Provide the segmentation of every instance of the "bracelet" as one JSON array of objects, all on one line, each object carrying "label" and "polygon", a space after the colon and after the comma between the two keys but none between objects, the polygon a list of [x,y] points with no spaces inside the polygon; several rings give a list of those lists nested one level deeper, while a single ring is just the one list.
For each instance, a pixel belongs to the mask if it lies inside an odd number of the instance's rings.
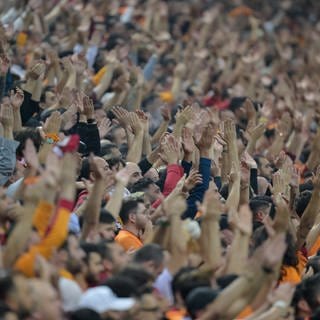
[{"label": "bracelet", "polygon": [[45,137],[45,142],[49,144],[54,144],[58,142],[60,141],[58,140],[60,140],[58,135],[54,133],[48,133],[50,134],[46,134]]},{"label": "bracelet", "polygon": [[276,301],[273,305],[273,307],[279,309],[279,311],[282,317],[286,316],[287,315],[287,311],[288,305],[285,301],[281,300]]}]

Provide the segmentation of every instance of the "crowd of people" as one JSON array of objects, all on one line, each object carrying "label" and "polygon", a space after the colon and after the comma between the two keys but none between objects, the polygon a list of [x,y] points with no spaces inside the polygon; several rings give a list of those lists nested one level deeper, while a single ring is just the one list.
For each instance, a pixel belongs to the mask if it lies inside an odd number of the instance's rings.
[{"label": "crowd of people", "polygon": [[7,0],[0,3],[0,320],[99,320],[233,320],[315,320],[320,318],[320,110],[318,103],[320,76],[320,2],[308,0],[263,1],[245,0],[221,1],[207,0]]}]

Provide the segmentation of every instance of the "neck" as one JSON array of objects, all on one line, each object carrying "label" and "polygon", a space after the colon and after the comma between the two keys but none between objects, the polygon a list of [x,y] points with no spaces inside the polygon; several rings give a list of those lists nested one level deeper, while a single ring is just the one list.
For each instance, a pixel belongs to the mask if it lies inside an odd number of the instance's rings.
[{"label": "neck", "polygon": [[139,231],[135,225],[129,224],[124,226],[124,230],[128,231],[132,233],[138,237],[139,233]]}]

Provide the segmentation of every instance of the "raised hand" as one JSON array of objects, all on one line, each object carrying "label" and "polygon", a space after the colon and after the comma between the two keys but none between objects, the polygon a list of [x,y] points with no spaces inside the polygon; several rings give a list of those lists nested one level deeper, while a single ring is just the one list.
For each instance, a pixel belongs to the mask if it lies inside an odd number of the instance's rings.
[{"label": "raised hand", "polygon": [[10,61],[7,56],[8,55],[2,54],[0,54],[0,73],[4,75],[7,74],[8,70],[10,66]]},{"label": "raised hand", "polygon": [[107,118],[103,118],[99,124],[98,127],[100,139],[101,139],[105,138],[107,134],[111,131],[112,127],[112,125],[111,121]]},{"label": "raised hand", "polygon": [[117,182],[122,184],[123,186],[127,186],[131,175],[127,168],[126,167],[117,172],[117,175],[116,173],[115,178]]},{"label": "raised hand", "polygon": [[185,153],[187,154],[191,154],[193,153],[195,149],[195,145],[193,137],[193,133],[192,129],[188,127],[184,127],[182,131],[182,145]]},{"label": "raised hand", "polygon": [[10,101],[12,106],[14,110],[20,110],[20,108],[24,100],[24,95],[23,90],[19,89],[21,88],[16,88],[16,92],[15,93],[12,89],[10,92]]},{"label": "raised hand", "polygon": [[232,143],[236,143],[236,138],[237,140],[236,134],[236,130],[234,122],[232,120],[228,120],[224,122],[224,138],[228,145],[231,145]]},{"label": "raised hand", "polygon": [[129,115],[129,124],[132,130],[135,135],[143,131],[143,126],[137,114],[136,113],[130,112]]},{"label": "raised hand", "polygon": [[163,118],[164,121],[169,122],[171,121],[171,110],[168,104],[165,105],[160,108],[161,114]]},{"label": "raised hand", "polygon": [[313,187],[318,190],[320,189],[320,166],[318,166],[316,172],[313,176],[312,183],[313,183]]},{"label": "raised hand", "polygon": [[5,129],[7,128],[12,130],[14,121],[12,108],[10,104],[6,102],[1,105],[0,114],[0,121]]},{"label": "raised hand", "polygon": [[111,110],[112,112],[115,116],[119,123],[123,128],[127,128],[129,125],[129,113],[127,110],[120,106],[114,106]]},{"label": "raised hand", "polygon": [[180,145],[173,135],[167,135],[161,144],[161,152],[159,153],[159,157],[167,164],[177,164],[179,160],[180,156]]},{"label": "raised hand", "polygon": [[205,194],[204,197],[202,204],[198,204],[198,208],[202,213],[204,218],[207,217],[214,217],[218,219],[220,219],[220,215],[225,212],[226,209],[224,204],[220,201],[220,196],[215,185],[211,184]]},{"label": "raised hand", "polygon": [[186,125],[194,116],[194,112],[193,107],[189,105],[183,109],[177,112],[176,117],[176,122],[182,125]]},{"label": "raised hand", "polygon": [[144,112],[141,110],[136,110],[135,112],[138,116],[142,125],[143,129],[145,133],[149,133],[149,124],[150,114],[148,114]]},{"label": "raised hand", "polygon": [[193,169],[192,168],[189,175],[185,181],[184,189],[186,192],[190,192],[195,186],[202,183],[202,176],[197,170]]},{"label": "raised hand", "polygon": [[92,99],[91,100],[88,96],[84,96],[83,101],[83,113],[87,118],[88,119],[94,119],[94,107]]},{"label": "raised hand", "polygon": [[260,139],[264,133],[266,128],[266,124],[265,123],[261,123],[256,126],[252,128],[247,128],[247,130],[246,134],[250,134],[249,135],[248,139],[252,139],[252,140],[256,141]]},{"label": "raised hand", "polygon": [[201,136],[200,140],[197,143],[196,141],[196,146],[198,147],[200,151],[203,150],[210,150],[214,142],[214,138],[216,133],[216,128],[213,123],[209,123],[204,129]]},{"label": "raised hand", "polygon": [[55,134],[59,133],[62,119],[60,113],[57,111],[55,111],[47,118],[45,123],[43,127],[44,132],[47,134]]},{"label": "raised hand", "polygon": [[229,222],[232,224],[237,228],[244,234],[251,236],[252,232],[252,226],[253,228],[252,221],[252,213],[248,205],[244,204],[246,205],[241,205],[238,212],[231,215],[232,219],[233,220]]}]

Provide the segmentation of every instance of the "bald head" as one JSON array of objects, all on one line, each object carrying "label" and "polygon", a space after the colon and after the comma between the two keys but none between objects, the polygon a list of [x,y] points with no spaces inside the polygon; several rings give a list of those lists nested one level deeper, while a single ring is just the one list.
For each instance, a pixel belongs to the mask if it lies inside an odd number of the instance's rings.
[{"label": "bald head", "polygon": [[130,188],[131,186],[142,178],[142,173],[140,167],[135,163],[131,162],[127,162],[126,164],[127,172],[128,172],[130,177],[129,180],[128,187]]},{"label": "bald head", "polygon": [[56,319],[57,320],[62,319],[61,305],[58,296],[57,292],[51,284],[45,281],[37,279],[32,279],[30,282],[30,292],[34,305],[33,314],[36,315],[37,319],[42,320],[52,320]]}]

